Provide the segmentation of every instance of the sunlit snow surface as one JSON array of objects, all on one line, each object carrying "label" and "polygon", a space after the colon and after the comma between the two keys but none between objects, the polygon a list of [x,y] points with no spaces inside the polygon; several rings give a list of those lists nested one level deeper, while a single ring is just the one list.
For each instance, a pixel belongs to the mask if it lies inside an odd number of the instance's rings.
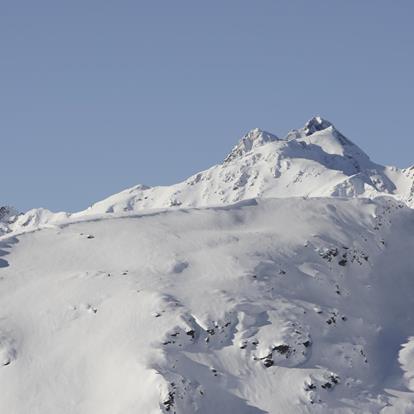
[{"label": "sunlit snow surface", "polygon": [[413,323],[414,211],[391,199],[297,199],[250,200],[226,207],[172,210],[87,219],[2,239],[0,273],[0,412],[17,414],[92,413],[371,413],[413,412]]},{"label": "sunlit snow surface", "polygon": [[335,129],[329,122],[317,117],[282,139],[256,128],[244,136],[222,163],[170,187],[135,186],[74,214],[37,209],[19,215],[10,207],[0,208],[0,414],[92,414],[329,413],[414,413],[414,209],[414,169],[402,170],[373,163],[365,153]]}]

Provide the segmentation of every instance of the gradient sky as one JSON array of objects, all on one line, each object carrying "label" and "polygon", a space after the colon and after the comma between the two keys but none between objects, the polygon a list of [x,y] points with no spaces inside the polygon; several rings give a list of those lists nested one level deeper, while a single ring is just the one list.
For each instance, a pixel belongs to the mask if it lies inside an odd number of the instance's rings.
[{"label": "gradient sky", "polygon": [[27,1],[13,0],[0,3],[0,153],[1,171],[0,204],[11,204],[22,210],[37,207],[70,211],[86,208],[91,203],[135,184],[171,184],[221,161],[243,134],[256,126],[282,136],[290,129],[301,127],[313,115],[320,114],[335,124],[339,130],[360,146],[377,162],[405,167],[414,164],[414,96],[414,0],[348,0],[284,0],[173,0],[113,0]]}]

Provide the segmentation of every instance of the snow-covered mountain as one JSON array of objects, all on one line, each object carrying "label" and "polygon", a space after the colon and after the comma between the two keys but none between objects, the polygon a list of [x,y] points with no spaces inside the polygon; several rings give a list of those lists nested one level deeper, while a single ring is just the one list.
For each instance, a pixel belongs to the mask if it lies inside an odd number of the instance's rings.
[{"label": "snow-covered mountain", "polygon": [[374,197],[379,195],[388,194],[411,203],[414,192],[414,170],[403,170],[393,167],[385,167],[372,162],[362,150],[346,138],[329,122],[319,117],[314,117],[301,129],[292,131],[283,139],[259,129],[254,129],[244,136],[222,163],[192,176],[183,182],[167,187],[148,187],[140,185],[126,190],[95,204],[82,214],[95,214],[130,211],[152,208],[162,208],[178,206],[193,207],[228,204],[251,198],[304,196],[309,197]]},{"label": "snow-covered mountain", "polygon": [[265,414],[414,414],[414,224],[413,193],[414,169],[401,170],[374,164],[364,152],[335,129],[329,122],[317,117],[282,139],[260,130],[253,130],[241,139],[222,163],[169,187],[136,186],[97,203],[85,211],[72,214],[35,209],[21,215],[8,206],[0,209],[0,413],[21,414],[212,414],[216,413]]},{"label": "snow-covered mountain", "polygon": [[[284,139],[259,129],[254,129],[244,136],[227,156],[222,164],[216,165],[207,170],[198,173],[175,185],[150,187],[143,185],[137,185],[94,204],[86,210],[72,215],[76,220],[84,216],[126,212],[175,207],[203,207],[229,204],[252,198],[319,197],[366,197],[371,198],[381,195],[390,195],[412,206],[414,198],[414,167],[406,169],[382,166],[375,163],[356,145],[342,135],[330,122],[319,117],[314,117],[306,123],[303,128],[291,131]],[[34,209],[21,216],[17,221],[10,226],[11,230],[48,224],[68,218],[70,214],[62,213],[55,214],[43,209]]]}]

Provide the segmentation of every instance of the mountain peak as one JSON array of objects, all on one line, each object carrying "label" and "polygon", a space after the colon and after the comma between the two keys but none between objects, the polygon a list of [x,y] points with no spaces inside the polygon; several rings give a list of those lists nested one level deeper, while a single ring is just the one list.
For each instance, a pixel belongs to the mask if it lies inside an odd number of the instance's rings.
[{"label": "mountain peak", "polygon": [[313,133],[324,130],[330,127],[334,127],[332,123],[325,119],[319,116],[314,116],[305,124],[304,129],[303,129],[306,136],[312,135]]},{"label": "mountain peak", "polygon": [[0,236],[4,235],[4,234],[9,232],[10,230],[9,226],[16,221],[19,215],[18,211],[14,208],[10,206],[4,205],[6,206],[0,206]]},{"label": "mountain peak", "polygon": [[254,128],[242,137],[238,144],[234,147],[230,153],[223,162],[229,162],[235,159],[240,157],[246,153],[257,147],[273,141],[279,140],[279,138],[275,135],[265,131],[259,128]]},{"label": "mountain peak", "polygon": [[8,220],[12,217],[16,216],[19,214],[17,210],[13,207],[9,206],[4,205],[6,206],[0,206],[0,221],[6,221]]}]

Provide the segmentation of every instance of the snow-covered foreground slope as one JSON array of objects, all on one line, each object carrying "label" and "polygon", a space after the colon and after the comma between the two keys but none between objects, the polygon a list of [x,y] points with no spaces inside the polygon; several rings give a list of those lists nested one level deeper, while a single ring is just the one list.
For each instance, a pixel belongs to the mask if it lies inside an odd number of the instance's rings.
[{"label": "snow-covered foreground slope", "polygon": [[296,199],[250,199],[230,206],[199,209],[180,209],[102,218],[86,219],[0,239],[0,412],[13,414],[242,413],[414,413],[414,323],[413,319],[414,211],[389,198],[365,199]]},{"label": "snow-covered foreground slope", "polygon": [[244,136],[222,163],[192,176],[180,183],[169,186],[148,187],[144,185],[135,186],[94,204],[86,210],[72,215],[65,213],[53,213],[44,209],[34,209],[5,223],[0,219],[0,234],[10,231],[17,231],[42,226],[61,221],[71,216],[77,219],[88,216],[155,209],[185,207],[199,207],[225,205],[252,198],[321,197],[365,197],[372,198],[382,195],[391,195],[411,206],[414,199],[414,167],[402,170],[395,167],[385,167],[372,162],[362,150],[345,137],[329,122],[319,117],[314,117],[301,129],[293,130],[283,139],[259,129],[254,129]]}]

